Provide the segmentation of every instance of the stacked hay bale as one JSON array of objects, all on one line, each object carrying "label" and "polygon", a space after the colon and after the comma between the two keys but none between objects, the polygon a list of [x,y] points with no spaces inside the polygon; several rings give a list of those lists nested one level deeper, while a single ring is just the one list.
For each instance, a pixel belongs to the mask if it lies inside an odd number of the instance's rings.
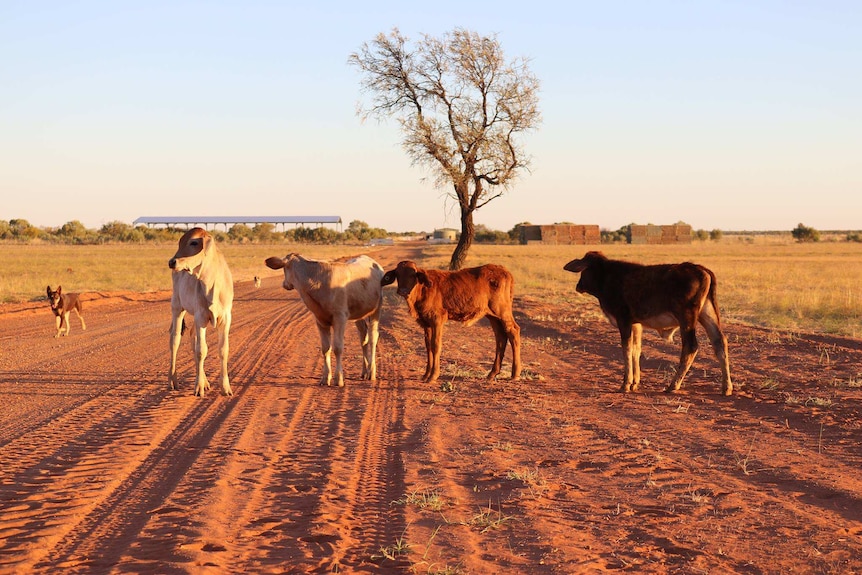
[{"label": "stacked hay bale", "polygon": [[602,241],[599,226],[594,225],[556,224],[554,225],[529,225],[520,227],[520,244],[526,244],[539,243],[547,245],[575,245],[598,244]]},{"label": "stacked hay bale", "polygon": [[629,226],[628,235],[628,242],[632,244],[646,244],[650,245],[667,244],[684,244],[691,243],[692,239],[692,230],[690,225],[686,224],[664,225],[641,225],[633,224]]}]

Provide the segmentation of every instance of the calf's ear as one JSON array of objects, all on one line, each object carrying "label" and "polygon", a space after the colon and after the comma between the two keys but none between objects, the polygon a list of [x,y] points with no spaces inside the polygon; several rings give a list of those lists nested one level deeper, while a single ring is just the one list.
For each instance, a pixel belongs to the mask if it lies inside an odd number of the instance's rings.
[{"label": "calf's ear", "polygon": [[425,286],[431,286],[432,282],[424,271],[417,271],[416,275],[419,283]]},{"label": "calf's ear", "polygon": [[265,264],[271,269],[282,269],[285,265],[283,258],[274,257],[270,257],[265,260]]},{"label": "calf's ear", "polygon": [[567,263],[563,268],[566,271],[577,273],[582,271],[588,267],[585,260],[580,259],[576,259]]},{"label": "calf's ear", "polygon": [[381,279],[381,286],[391,285],[396,279],[396,270],[392,270],[385,273]]}]

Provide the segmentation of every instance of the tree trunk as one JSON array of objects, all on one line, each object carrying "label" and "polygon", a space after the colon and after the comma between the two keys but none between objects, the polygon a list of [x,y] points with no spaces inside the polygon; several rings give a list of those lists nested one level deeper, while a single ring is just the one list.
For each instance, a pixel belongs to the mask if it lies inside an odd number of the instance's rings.
[{"label": "tree trunk", "polygon": [[454,271],[462,268],[466,260],[467,254],[473,242],[475,232],[473,220],[473,211],[462,209],[461,220],[461,234],[459,240],[450,260],[449,269]]}]

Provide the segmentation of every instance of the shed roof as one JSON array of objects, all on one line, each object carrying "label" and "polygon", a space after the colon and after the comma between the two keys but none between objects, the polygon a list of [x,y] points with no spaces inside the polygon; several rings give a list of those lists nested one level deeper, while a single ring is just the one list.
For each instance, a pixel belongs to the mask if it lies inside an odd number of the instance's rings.
[{"label": "shed roof", "polygon": [[198,224],[210,225],[223,224],[259,224],[263,223],[282,224],[333,224],[342,225],[341,216],[152,216],[154,217],[145,216],[135,219],[133,225],[143,224],[147,225]]}]

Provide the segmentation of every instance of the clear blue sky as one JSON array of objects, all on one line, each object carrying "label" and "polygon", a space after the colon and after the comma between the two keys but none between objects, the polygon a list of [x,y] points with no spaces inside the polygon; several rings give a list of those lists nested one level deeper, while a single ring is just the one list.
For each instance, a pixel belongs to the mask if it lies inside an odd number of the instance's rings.
[{"label": "clear blue sky", "polygon": [[358,2],[0,1],[0,219],[23,218],[38,226],[58,226],[75,219],[94,229],[115,219],[129,223],[142,215],[335,215],[395,231],[458,227],[458,212],[402,152],[396,123],[361,122],[355,111],[361,97],[358,71],[347,64],[348,56],[379,33],[396,27],[410,38],[464,28],[498,37],[508,57],[527,56],[541,83],[542,126],[523,140],[534,167],[508,193],[477,212],[475,222],[506,231],[519,222],[546,223],[568,221],[614,229],[631,222],[663,224],[684,221],[699,229],[791,230],[798,222],[819,229],[862,229],[862,2],[852,1],[517,1]]}]

